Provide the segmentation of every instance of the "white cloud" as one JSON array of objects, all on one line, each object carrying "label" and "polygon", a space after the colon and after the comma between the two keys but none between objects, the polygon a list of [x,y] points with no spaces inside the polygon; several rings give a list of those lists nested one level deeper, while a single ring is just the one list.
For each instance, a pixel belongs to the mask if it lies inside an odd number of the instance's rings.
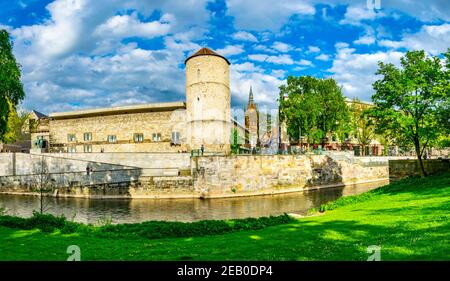
[{"label": "white cloud", "polygon": [[287,65],[291,65],[295,63],[294,62],[290,56],[285,54],[276,56],[272,56],[263,54],[253,54],[248,56],[250,60],[262,62],[267,62],[275,64]]},{"label": "white cloud", "polygon": [[260,45],[262,44],[258,45],[257,45],[253,47],[254,50],[261,51],[269,53],[273,53],[273,54],[277,53],[276,51],[264,45]]},{"label": "white cloud", "polygon": [[243,62],[245,63],[237,64],[231,64],[231,68],[237,71],[244,72],[262,72],[262,70],[261,68],[254,65],[253,63],[249,62]]},{"label": "white cloud", "polygon": [[369,45],[374,44],[376,40],[374,36],[366,35],[367,36],[363,36],[353,42],[354,44],[361,45]]},{"label": "white cloud", "polygon": [[300,65],[307,66],[311,66],[313,65],[311,61],[303,59],[302,59],[297,63]]},{"label": "white cloud", "polygon": [[431,54],[436,55],[446,51],[450,46],[450,23],[446,23],[441,25],[427,25],[423,26],[419,32],[414,34],[407,34],[403,36],[402,40],[399,41],[383,40],[378,44],[381,46],[397,49],[402,47],[411,50],[425,50]]},{"label": "white cloud", "polygon": [[293,49],[294,48],[290,45],[282,42],[276,41],[275,41],[272,46],[272,48],[280,52],[282,52],[284,53],[289,51]]},{"label": "white cloud", "polygon": [[329,56],[325,54],[321,54],[321,55],[315,57],[316,60],[324,61],[328,61],[330,58]]},{"label": "white cloud", "polygon": [[277,30],[293,15],[315,15],[315,9],[313,4],[305,2],[286,0],[279,0],[277,1],[269,0],[247,1],[237,0],[227,0],[228,14],[235,18],[236,27],[240,29],[255,30]]},{"label": "white cloud", "polygon": [[256,42],[258,42],[257,38],[251,33],[243,31],[241,31],[234,33],[232,36],[233,39],[241,41]]},{"label": "white cloud", "polygon": [[241,45],[229,45],[224,48],[216,50],[216,52],[223,56],[228,57],[226,56],[231,56],[243,53],[244,51],[243,46]]},{"label": "white cloud", "polygon": [[309,52],[313,53],[320,52],[320,48],[316,46],[309,46],[308,49]]},{"label": "white cloud", "polygon": [[378,17],[383,16],[383,14],[379,12],[378,13],[373,10],[363,6],[357,6],[351,5],[353,6],[348,6],[345,14],[343,19],[339,22],[340,24],[361,25],[361,21],[368,20],[373,20],[377,18]]},{"label": "white cloud", "polygon": [[386,63],[392,63],[399,65],[400,58],[404,55],[400,52],[378,52],[371,54],[357,54],[354,49],[342,46],[338,51],[331,67],[328,71],[331,72],[339,84],[343,86],[344,93],[348,98],[357,97],[361,99],[361,100],[370,101],[370,98],[374,91],[373,90],[372,85],[376,80],[377,78],[375,74],[378,68],[378,62],[382,61]]},{"label": "white cloud", "polygon": [[143,22],[140,21],[137,16],[137,13],[133,13],[132,15],[117,15],[110,18],[103,24],[97,27],[95,31],[94,30],[94,35],[102,37],[105,35],[108,37],[115,36],[118,38],[134,37],[135,36],[139,37],[150,38],[167,34],[170,29],[170,20],[173,20],[173,16],[166,14],[161,17],[161,21]]}]

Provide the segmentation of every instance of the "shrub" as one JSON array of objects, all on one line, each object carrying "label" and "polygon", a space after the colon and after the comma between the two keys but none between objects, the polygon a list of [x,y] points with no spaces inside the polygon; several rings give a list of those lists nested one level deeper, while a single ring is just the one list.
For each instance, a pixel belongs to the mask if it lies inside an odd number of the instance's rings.
[{"label": "shrub", "polygon": [[44,232],[52,232],[58,228],[63,234],[78,233],[83,233],[107,238],[128,237],[141,237],[149,239],[180,237],[194,237],[210,235],[216,235],[239,231],[244,231],[261,229],[265,227],[289,223],[296,220],[286,214],[278,216],[227,220],[207,220],[187,223],[181,222],[150,221],[141,223],[127,224],[115,224],[107,223],[99,226],[89,225],[69,221],[63,216],[58,217],[48,214],[33,213],[33,216],[29,218],[24,218],[9,216],[0,216],[0,225],[6,227],[22,229],[39,229]]}]

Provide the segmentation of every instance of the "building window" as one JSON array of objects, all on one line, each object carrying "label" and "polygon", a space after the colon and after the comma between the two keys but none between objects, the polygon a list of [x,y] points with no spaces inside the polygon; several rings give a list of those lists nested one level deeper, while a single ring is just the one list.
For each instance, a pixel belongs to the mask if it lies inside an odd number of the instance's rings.
[{"label": "building window", "polygon": [[117,139],[116,135],[108,135],[107,140],[109,143],[116,143],[117,141]]},{"label": "building window", "polygon": [[144,138],[143,134],[141,133],[135,133],[134,136],[134,141],[135,143],[139,143],[143,142]]},{"label": "building window", "polygon": [[87,153],[91,153],[92,151],[92,145],[84,145],[84,152]]},{"label": "building window", "polygon": [[159,133],[153,133],[152,136],[152,141],[161,141],[161,134]]},{"label": "building window", "polygon": [[172,132],[172,144],[177,144],[177,145],[181,143],[180,140],[180,133],[178,132]]},{"label": "building window", "polygon": [[76,141],[76,137],[75,134],[68,134],[68,142],[75,142]]},{"label": "building window", "polygon": [[92,141],[92,133],[88,132],[86,134],[85,132],[83,136],[84,140],[85,141]]},{"label": "building window", "polygon": [[76,146],[69,146],[68,148],[68,152],[71,153],[76,153]]}]

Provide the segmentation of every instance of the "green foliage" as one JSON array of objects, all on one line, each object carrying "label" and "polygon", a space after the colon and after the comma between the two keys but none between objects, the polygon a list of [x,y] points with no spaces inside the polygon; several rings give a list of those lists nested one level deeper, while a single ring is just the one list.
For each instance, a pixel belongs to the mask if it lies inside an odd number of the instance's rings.
[{"label": "green foliage", "polygon": [[[443,125],[439,120],[439,106],[450,99],[450,79],[449,70],[443,67],[439,57],[428,57],[424,51],[409,51],[401,60],[401,69],[391,64],[379,63],[379,69],[376,74],[383,76],[372,85],[376,92],[372,97],[375,106],[370,114],[377,120],[377,130],[382,133],[389,132],[400,146],[414,146],[422,169],[422,174],[426,175],[422,162],[422,156],[426,148],[435,142],[443,130]],[[447,61],[450,56],[447,53]]]},{"label": "green foliage", "polygon": [[238,154],[239,152],[240,145],[239,142],[239,134],[237,129],[235,127],[232,131],[232,136],[231,134],[232,139],[231,144],[231,150],[233,154]]},{"label": "green foliage", "polygon": [[4,136],[7,130],[9,115],[11,106],[15,109],[19,102],[23,99],[25,95],[22,84],[20,80],[21,75],[20,70],[20,66],[16,62],[15,58],[12,52],[12,44],[9,38],[9,33],[5,30],[0,30],[0,141],[4,141]]},{"label": "green foliage", "polygon": [[357,139],[358,143],[362,146],[362,156],[365,152],[365,146],[369,145],[371,141],[375,138],[375,126],[373,118],[370,115],[370,108],[362,104],[359,99],[355,98],[349,108],[350,114],[350,130],[353,136]]},{"label": "green foliage", "polygon": [[98,226],[81,224],[69,221],[63,216],[58,217],[48,214],[40,214],[35,212],[31,218],[25,218],[9,216],[0,216],[0,226],[29,230],[32,229],[39,229],[44,232],[52,232],[57,229],[65,234],[74,233],[82,233],[94,235],[100,237],[114,238],[123,237],[143,237],[149,239],[153,239],[175,237],[191,237],[222,234],[231,232],[260,229],[271,226],[289,223],[295,220],[286,214],[278,216],[229,220],[208,220],[189,223],[177,222],[153,221],[131,224],[111,224],[110,221]]},{"label": "green foliage", "polygon": [[280,85],[280,120],[286,122],[288,133],[293,139],[299,139],[300,135],[306,136],[309,143],[324,143],[328,134],[335,134],[342,135],[349,117],[348,109],[346,105],[342,90],[332,78],[320,79],[308,76],[298,77],[289,76],[287,80],[287,85]]},{"label": "green foliage", "polygon": [[28,218],[24,218],[4,215],[0,216],[0,225],[12,228],[26,229],[28,230],[37,228],[45,232],[52,232],[56,229],[62,229],[66,224],[71,222],[66,221],[65,216],[56,217],[52,215],[48,214],[41,214],[38,212],[33,212],[32,217]]},{"label": "green foliage", "polygon": [[27,121],[29,114],[28,112],[17,112],[17,110],[13,107],[11,103],[10,104],[10,108],[7,125],[7,130],[2,140],[6,143],[13,143],[17,141],[21,141],[26,139],[27,137],[26,133],[23,131],[25,122]]}]

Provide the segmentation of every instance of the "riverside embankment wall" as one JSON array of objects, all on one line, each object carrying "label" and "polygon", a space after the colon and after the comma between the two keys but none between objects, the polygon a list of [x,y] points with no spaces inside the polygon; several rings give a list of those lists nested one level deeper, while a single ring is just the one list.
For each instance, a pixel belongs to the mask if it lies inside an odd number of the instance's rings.
[{"label": "riverside embankment wall", "polygon": [[[388,183],[391,172],[400,176],[413,175],[413,160],[394,160],[388,157],[356,157],[348,153],[328,153],[324,155],[246,155],[224,156],[205,156],[191,157],[187,154],[179,153],[170,154],[140,153],[98,153],[50,154],[35,155],[16,153],[14,157],[11,153],[0,154],[0,192],[28,193],[35,192],[42,180],[40,173],[43,165],[45,173],[44,182],[50,182],[49,186],[53,194],[59,196],[73,196],[107,198],[112,197],[143,198],[161,198],[202,197],[206,198],[236,196],[244,196],[281,193],[354,184],[370,183],[374,185],[382,185]],[[446,161],[425,160],[427,167],[448,167]],[[90,174],[85,173],[87,164],[93,167],[94,172]]]}]

